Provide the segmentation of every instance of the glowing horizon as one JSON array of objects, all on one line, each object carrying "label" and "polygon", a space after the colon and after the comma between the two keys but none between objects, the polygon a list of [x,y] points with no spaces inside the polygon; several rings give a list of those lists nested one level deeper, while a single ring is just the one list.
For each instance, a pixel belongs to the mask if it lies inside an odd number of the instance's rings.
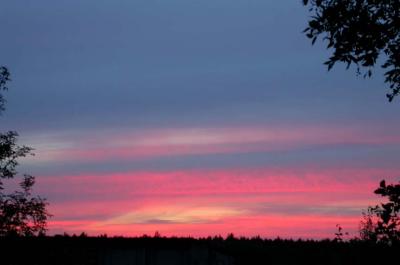
[{"label": "glowing horizon", "polygon": [[[336,224],[340,224],[353,236],[357,235],[357,229],[362,216],[362,210],[378,201],[372,193],[376,185],[376,181],[371,181],[357,185],[360,180],[348,183],[340,183],[324,180],[324,174],[316,179],[308,177],[301,181],[292,177],[276,176],[267,178],[244,181],[239,177],[227,187],[221,187],[221,183],[225,183],[227,176],[219,177],[218,172],[208,172],[214,177],[200,183],[195,183],[196,175],[181,176],[185,173],[136,173],[120,176],[104,176],[102,181],[95,176],[89,177],[84,176],[59,178],[57,182],[46,183],[43,179],[41,185],[54,187],[53,191],[63,197],[63,192],[56,188],[73,189],[66,193],[73,197],[64,202],[52,202],[50,209],[56,215],[49,223],[50,233],[76,233],[85,232],[91,235],[106,234],[110,235],[139,236],[143,234],[152,234],[156,231],[169,236],[189,236],[204,237],[232,233],[243,236],[286,237],[318,238],[331,237],[336,230]],[[277,177],[288,182],[281,185],[272,180]],[[184,177],[188,178],[185,183],[177,183]],[[82,194],[86,194],[87,199],[82,198]],[[91,184],[97,181],[96,188]],[[153,190],[152,185],[160,186]],[[251,180],[255,176],[248,176]],[[206,172],[197,172],[202,175]],[[73,181],[68,184],[68,179]]]},{"label": "glowing horizon", "polygon": [[[125,134],[105,143],[106,134],[88,138],[82,133],[79,139],[52,136],[47,145],[37,147],[38,156],[26,160],[28,166],[49,172],[38,178],[38,194],[46,194],[51,199],[50,210],[55,216],[49,223],[50,233],[78,233],[85,232],[91,235],[105,234],[131,236],[150,235],[157,231],[163,235],[204,237],[232,233],[239,236],[291,237],[316,238],[333,237],[337,223],[352,235],[356,236],[363,209],[380,201],[372,192],[382,178],[395,180],[398,167],[387,168],[370,163],[371,158],[355,154],[348,164],[348,145],[354,145],[358,148],[371,148],[379,150],[388,146],[398,145],[398,136],[389,134],[385,135],[380,129],[367,131],[356,128],[326,128],[313,126],[295,130],[277,128],[271,129],[253,127],[192,129],[188,128],[138,131],[134,134]],[[225,162],[218,166],[207,160],[195,165],[185,166],[185,161],[215,154],[223,157],[235,155],[269,155],[254,164],[242,159]],[[63,174],[52,174],[60,169],[60,163],[77,167],[81,173]],[[312,159],[298,159],[296,163],[292,160],[302,156],[304,148],[316,148],[316,154],[308,154]],[[283,154],[289,157],[271,165],[263,165],[265,161]],[[172,166],[156,169],[160,159],[172,159]],[[111,153],[90,156],[105,144]],[[334,156],[320,156],[332,148]],[[71,156],[71,148],[77,153],[86,154],[86,156]],[[119,169],[119,160],[125,161],[124,170]],[[134,166],[133,161],[144,164],[145,168]],[[80,169],[82,160],[91,166]],[[149,145],[151,150],[166,150],[162,152],[148,152]]]}]

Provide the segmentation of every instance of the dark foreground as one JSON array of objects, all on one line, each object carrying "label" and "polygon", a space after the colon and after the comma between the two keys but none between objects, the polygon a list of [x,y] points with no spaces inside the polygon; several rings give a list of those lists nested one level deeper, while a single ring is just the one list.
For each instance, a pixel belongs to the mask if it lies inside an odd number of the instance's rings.
[{"label": "dark foreground", "polygon": [[316,241],[266,240],[255,238],[250,239],[229,237],[225,239],[218,237],[205,239],[148,237],[134,238],[76,237],[59,237],[22,238],[0,238],[0,264],[5,265],[65,264],[138,265],[156,265],[161,264],[178,265],[225,264],[272,264],[289,265],[308,264],[400,264],[400,246],[390,246],[371,244],[366,242],[356,241],[343,243],[334,241]]}]

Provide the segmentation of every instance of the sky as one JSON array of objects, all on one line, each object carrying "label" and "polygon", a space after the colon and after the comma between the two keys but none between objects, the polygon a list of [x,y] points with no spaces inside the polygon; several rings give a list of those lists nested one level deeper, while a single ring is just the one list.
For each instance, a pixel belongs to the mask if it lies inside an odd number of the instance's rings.
[{"label": "sky", "polygon": [[35,192],[48,200],[52,217],[48,223],[49,234],[78,233],[136,236],[153,234],[202,237],[232,233],[242,236],[301,238],[333,238],[338,223],[352,236],[356,236],[363,209],[382,200],[372,193],[382,178],[393,182],[399,180],[400,127],[397,118],[400,108],[398,100],[388,104],[385,95],[388,91],[381,70],[377,67],[372,78],[366,79],[356,75],[354,67],[346,71],[345,65],[336,65],[329,73],[323,63],[331,53],[320,40],[313,46],[303,33],[310,15],[299,1],[231,0],[84,0],[55,1],[49,0],[3,1],[0,11],[1,38],[0,47],[0,64],[9,68],[13,79],[6,94],[7,109],[0,118],[0,131],[15,130],[20,134],[19,142],[35,148],[35,156],[21,160],[19,172],[36,176]]}]

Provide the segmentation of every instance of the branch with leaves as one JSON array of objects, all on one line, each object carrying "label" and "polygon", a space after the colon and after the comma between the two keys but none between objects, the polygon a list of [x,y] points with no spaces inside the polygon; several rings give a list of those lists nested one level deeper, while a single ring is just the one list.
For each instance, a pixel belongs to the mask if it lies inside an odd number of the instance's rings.
[{"label": "branch with leaves", "polygon": [[353,63],[357,68],[357,73],[361,74],[362,69],[365,69],[364,77],[370,77],[379,57],[382,56],[384,61],[381,67],[386,70],[385,74],[385,82],[389,84],[390,90],[387,94],[388,101],[392,101],[394,97],[400,94],[400,1],[396,0],[349,0],[345,1],[341,0],[303,0],[303,4],[309,7],[309,11],[313,14],[305,31],[306,35],[314,44],[319,37],[328,42],[327,49],[333,49],[333,54],[325,63],[330,70],[337,62],[342,62],[346,63],[348,69]]},{"label": "branch with leaves", "polygon": [[[45,199],[39,196],[33,196],[32,189],[35,183],[35,177],[28,175],[24,175],[22,180],[19,185],[20,189],[7,194],[4,187],[3,181],[15,178],[17,174],[18,159],[29,155],[33,155],[32,148],[25,146],[21,146],[17,144],[18,133],[12,131],[4,133],[0,133],[0,236],[26,236],[43,235],[46,231],[47,220],[51,216],[47,210],[48,203]],[[0,67],[0,114],[4,109],[5,100],[1,93],[2,91],[7,90],[6,84],[10,79],[10,75],[6,67]]]}]

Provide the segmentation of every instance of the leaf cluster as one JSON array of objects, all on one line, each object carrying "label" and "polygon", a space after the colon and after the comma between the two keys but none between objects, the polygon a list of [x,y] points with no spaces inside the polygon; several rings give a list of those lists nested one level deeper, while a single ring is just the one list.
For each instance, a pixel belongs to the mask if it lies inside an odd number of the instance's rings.
[{"label": "leaf cluster", "polygon": [[386,70],[385,74],[385,81],[389,84],[390,90],[387,94],[388,101],[392,101],[394,97],[400,94],[400,1],[396,0],[303,0],[303,4],[309,7],[309,11],[313,13],[307,27],[304,31],[306,35],[314,44],[318,37],[328,42],[327,48],[333,49],[333,53],[329,59],[325,62],[329,70],[338,62],[346,63],[348,69],[353,63],[357,68],[357,73],[361,75],[361,69],[365,69],[364,77],[370,77],[380,55],[383,55],[385,62],[380,66]]},{"label": "leaf cluster", "polygon": [[7,82],[10,81],[10,74],[7,68],[2,66],[0,66],[0,113],[5,110],[4,109],[5,100],[2,94],[1,93],[2,90],[6,90],[8,89],[6,85]]},{"label": "leaf cluster", "polygon": [[19,164],[17,159],[21,157],[25,157],[28,155],[33,155],[32,151],[33,149],[29,147],[25,146],[18,146],[17,141],[18,133],[14,131],[10,131],[0,135],[0,191],[2,188],[1,179],[12,178],[17,174],[16,168]]}]

